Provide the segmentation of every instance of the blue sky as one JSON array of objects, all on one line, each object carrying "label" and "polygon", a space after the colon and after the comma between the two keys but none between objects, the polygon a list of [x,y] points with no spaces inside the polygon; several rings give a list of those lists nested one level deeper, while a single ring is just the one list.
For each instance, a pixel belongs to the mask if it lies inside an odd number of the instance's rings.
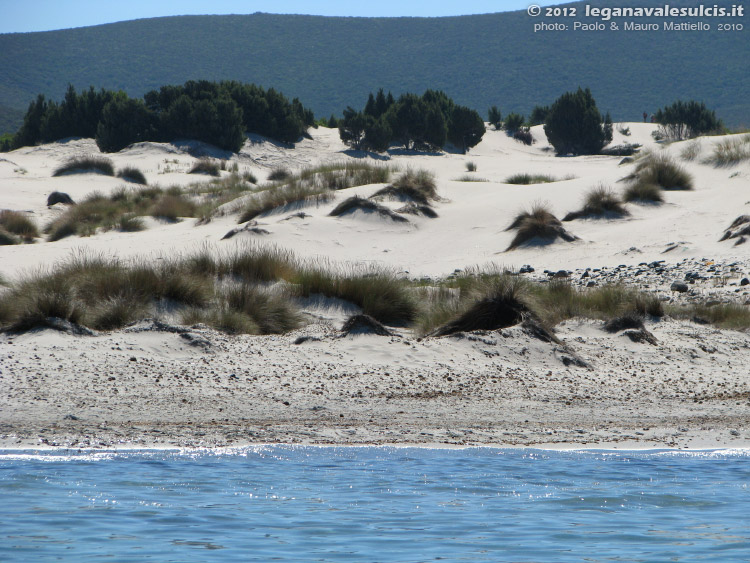
[{"label": "blue sky", "polygon": [[255,1],[225,0],[57,0],[0,0],[0,33],[42,31],[94,25],[134,19],[187,14],[248,14],[256,12],[309,14],[335,16],[421,16],[430,17],[498,12],[526,9],[531,3],[545,6],[563,3],[567,0],[433,0],[429,1],[399,0],[377,0],[373,2],[357,2],[350,0],[330,0],[313,2],[309,0],[259,0]]}]

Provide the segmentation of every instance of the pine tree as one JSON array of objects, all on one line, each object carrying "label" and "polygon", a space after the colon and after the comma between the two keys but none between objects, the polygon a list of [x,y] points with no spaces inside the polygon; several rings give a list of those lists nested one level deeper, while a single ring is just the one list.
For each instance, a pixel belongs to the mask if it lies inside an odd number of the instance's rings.
[{"label": "pine tree", "polygon": [[547,117],[544,127],[545,134],[558,155],[571,154],[597,154],[611,139],[611,125],[608,131],[589,89],[584,90],[579,88],[577,92],[569,92],[564,94],[554,102]]}]

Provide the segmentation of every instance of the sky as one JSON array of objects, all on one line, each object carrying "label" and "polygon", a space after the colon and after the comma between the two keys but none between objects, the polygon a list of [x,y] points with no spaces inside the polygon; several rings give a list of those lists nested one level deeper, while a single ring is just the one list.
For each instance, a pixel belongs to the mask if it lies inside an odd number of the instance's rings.
[{"label": "sky", "polygon": [[43,31],[95,25],[135,19],[179,15],[218,14],[249,14],[257,12],[338,16],[385,17],[418,16],[429,17],[488,13],[526,9],[530,4],[545,6],[563,3],[569,0],[384,0],[358,2],[351,0],[326,0],[322,1],[294,0],[124,0],[0,0],[0,33]]}]

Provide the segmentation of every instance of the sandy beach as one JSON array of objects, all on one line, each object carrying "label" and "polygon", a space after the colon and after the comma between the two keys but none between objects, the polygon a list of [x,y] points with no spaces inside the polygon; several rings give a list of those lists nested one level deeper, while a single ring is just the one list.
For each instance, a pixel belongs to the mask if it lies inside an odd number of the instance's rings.
[{"label": "sandy beach", "polygon": [[[359,308],[337,300],[310,298],[300,303],[307,324],[289,334],[266,336],[228,335],[203,325],[181,326],[167,311],[123,329],[83,336],[48,328],[18,334],[0,333],[0,448],[218,447],[259,443],[340,444],[492,445],[568,448],[717,448],[750,447],[750,334],[667,316],[646,321],[654,342],[635,341],[626,334],[605,332],[600,321],[575,317],[554,327],[558,342],[544,341],[523,326],[426,338],[408,329],[392,326],[393,336],[341,332],[345,320]],[[506,250],[513,235],[504,230],[517,212],[537,201],[547,201],[558,217],[578,208],[586,191],[602,182],[618,191],[633,167],[612,156],[554,157],[540,127],[532,129],[536,142],[528,147],[492,129],[469,154],[391,154],[386,161],[348,152],[335,131],[320,127],[293,149],[254,137],[230,160],[263,180],[278,165],[297,171],[307,166],[361,159],[406,168],[425,168],[435,175],[439,196],[436,219],[414,216],[406,223],[395,223],[360,212],[338,218],[327,215],[336,204],[350,195],[368,196],[385,185],[370,185],[341,190],[334,201],[304,207],[305,217],[289,219],[298,209],[278,209],[257,217],[257,225],[269,234],[243,233],[226,241],[221,238],[238,224],[233,212],[198,226],[194,218],[168,224],[147,218],[147,230],[131,233],[112,231],[48,242],[0,247],[0,274],[10,282],[80,252],[156,261],[206,248],[218,253],[249,243],[289,249],[297,255],[341,265],[379,265],[414,279],[434,280],[466,268],[491,264],[516,271],[531,264],[527,278],[542,281],[561,270],[575,287],[621,282],[654,294],[666,303],[712,302],[747,304],[750,263],[745,246],[719,240],[732,221],[750,209],[750,162],[722,168],[703,162],[723,136],[663,145],[653,142],[651,124],[632,123],[627,137],[616,131],[613,144],[634,143],[672,156],[694,176],[695,190],[667,193],[661,206],[628,204],[629,216],[621,219],[584,219],[565,224],[580,240]],[[124,182],[94,173],[52,177],[52,171],[70,156],[99,153],[93,140],[76,139],[0,154],[1,208],[25,212],[42,226],[63,212],[60,205],[46,207],[48,193],[61,190],[77,201],[96,190],[108,195]],[[186,172],[197,159],[195,146],[143,143],[109,156],[117,166],[136,165],[154,186],[182,185],[205,180]],[[552,175],[560,181],[530,185],[507,185],[507,176],[526,172]],[[461,181],[467,160],[476,164],[478,181]],[[690,162],[679,158],[688,143],[696,143],[699,156]],[[674,281],[687,282],[687,291],[672,290]]]}]

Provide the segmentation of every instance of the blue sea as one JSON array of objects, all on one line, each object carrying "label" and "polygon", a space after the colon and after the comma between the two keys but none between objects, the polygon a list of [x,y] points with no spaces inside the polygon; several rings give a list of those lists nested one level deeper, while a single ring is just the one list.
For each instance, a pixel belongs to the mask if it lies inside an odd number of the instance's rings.
[{"label": "blue sea", "polygon": [[680,452],[558,451],[484,448],[446,449],[379,447],[316,447],[264,446],[215,451],[0,451],[0,561],[224,562],[228,561],[301,562],[459,562],[750,561],[750,450]]}]

